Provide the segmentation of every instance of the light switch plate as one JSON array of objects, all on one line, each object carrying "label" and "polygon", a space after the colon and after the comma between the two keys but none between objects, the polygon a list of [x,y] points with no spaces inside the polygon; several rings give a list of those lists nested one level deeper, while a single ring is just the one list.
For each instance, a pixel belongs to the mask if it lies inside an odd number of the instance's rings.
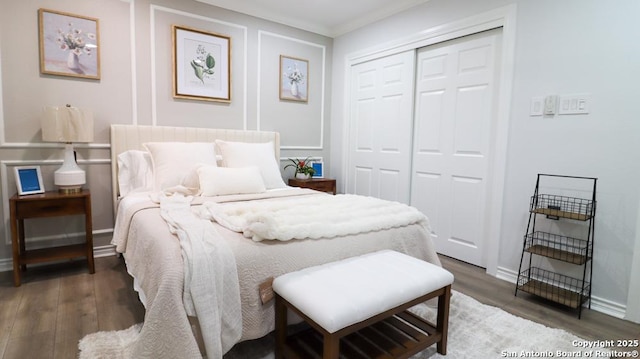
[{"label": "light switch plate", "polygon": [[536,97],[532,97],[531,99],[530,108],[530,116],[542,116],[543,114],[543,106],[544,98],[540,96]]}]

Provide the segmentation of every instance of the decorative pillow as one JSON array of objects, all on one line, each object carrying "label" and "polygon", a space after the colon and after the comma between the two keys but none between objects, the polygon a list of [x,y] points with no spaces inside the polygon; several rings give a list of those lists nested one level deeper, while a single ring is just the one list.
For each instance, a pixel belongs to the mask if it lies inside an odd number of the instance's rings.
[{"label": "decorative pillow", "polygon": [[282,177],[278,163],[276,161],[273,142],[259,143],[231,142],[229,141],[215,140],[223,159],[223,165],[226,167],[236,168],[243,167],[255,166],[259,167],[264,183],[267,189],[286,187]]},{"label": "decorative pillow", "polygon": [[197,169],[202,196],[212,196],[238,194],[261,193],[266,191],[259,168],[255,166],[240,168],[234,168],[210,166],[202,166]]},{"label": "decorative pillow", "polygon": [[185,187],[196,190],[200,188],[200,184],[199,180],[198,169],[203,166],[209,166],[206,164],[198,163],[187,172],[184,176],[182,180],[181,184]]},{"label": "decorative pillow", "polygon": [[153,169],[150,153],[138,150],[130,150],[121,153],[117,156],[118,176],[118,183],[120,196],[124,196],[135,191],[139,191],[152,190],[154,182]]},{"label": "decorative pillow", "polygon": [[183,180],[196,165],[202,164],[216,166],[216,162],[215,145],[212,143],[190,142],[151,142],[143,144],[150,152],[153,165],[154,179],[154,190],[161,190],[182,184]]}]

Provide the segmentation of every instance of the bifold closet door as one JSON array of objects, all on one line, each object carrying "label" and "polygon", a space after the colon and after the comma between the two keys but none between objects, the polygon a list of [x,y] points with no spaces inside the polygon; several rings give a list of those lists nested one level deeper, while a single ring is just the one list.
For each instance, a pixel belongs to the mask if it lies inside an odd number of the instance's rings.
[{"label": "bifold closet door", "polygon": [[416,80],[415,113],[411,203],[428,216],[430,220],[438,252],[485,268],[485,247],[490,204],[488,202],[491,178],[490,167],[492,160],[492,138],[496,130],[495,100],[497,95],[496,54],[500,46],[501,30],[497,29],[461,38],[426,47],[418,50],[416,64]]},{"label": "bifold closet door", "polygon": [[351,66],[351,83],[348,176],[346,186],[346,192],[392,200],[408,204],[410,199],[411,151],[413,111],[415,51],[411,50],[406,52]]}]

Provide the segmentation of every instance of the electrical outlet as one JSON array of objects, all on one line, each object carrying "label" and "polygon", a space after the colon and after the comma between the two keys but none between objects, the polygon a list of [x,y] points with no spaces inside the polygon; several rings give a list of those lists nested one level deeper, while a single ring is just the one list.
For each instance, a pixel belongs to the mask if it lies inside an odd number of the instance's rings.
[{"label": "electrical outlet", "polygon": [[589,114],[589,102],[590,98],[589,94],[574,94],[572,95],[561,95],[559,100],[560,104],[558,111],[558,114],[562,115],[571,114]]}]

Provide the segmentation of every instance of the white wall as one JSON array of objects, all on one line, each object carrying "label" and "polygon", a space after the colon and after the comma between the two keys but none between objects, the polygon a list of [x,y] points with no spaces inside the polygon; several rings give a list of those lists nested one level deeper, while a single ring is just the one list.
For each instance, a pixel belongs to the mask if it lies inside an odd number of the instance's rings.
[{"label": "white wall", "polygon": [[[636,43],[639,34],[636,16],[640,10],[640,3],[634,0],[616,1],[615,6],[598,0],[525,0],[519,1],[497,0],[432,0],[423,5],[335,39],[332,103],[331,171],[339,178],[343,177],[345,106],[345,60],[352,54],[384,48],[386,44],[414,36],[422,31],[513,3],[517,4],[514,74],[509,130],[500,248],[497,265],[503,273],[512,274],[517,272],[528,213],[528,202],[534,188],[536,173],[552,173],[598,177],[598,202],[596,227],[593,294],[601,305],[601,309],[623,315],[632,278],[630,268],[638,230],[637,220],[640,191],[638,184],[640,156],[640,122],[633,107],[640,94],[636,83],[640,75],[640,46]],[[590,114],[547,117],[529,117],[530,97],[573,93],[591,93]]]}]

